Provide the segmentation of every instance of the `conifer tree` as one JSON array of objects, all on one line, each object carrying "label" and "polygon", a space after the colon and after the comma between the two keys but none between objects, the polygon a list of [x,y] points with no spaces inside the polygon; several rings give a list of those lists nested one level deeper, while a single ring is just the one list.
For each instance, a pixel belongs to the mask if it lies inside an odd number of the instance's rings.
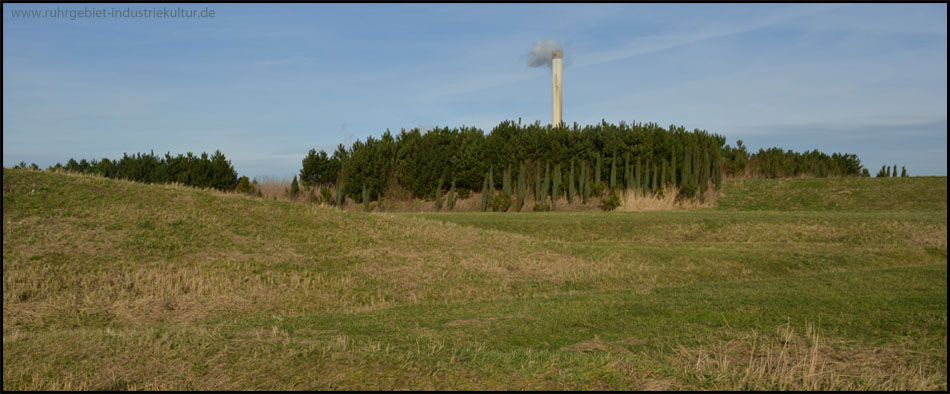
[{"label": "conifer tree", "polygon": [[902,166],[901,175],[901,177],[905,177],[909,176],[907,174],[906,167],[904,166]]},{"label": "conifer tree", "polygon": [[667,187],[667,169],[668,163],[667,163],[665,158],[663,158],[661,164],[660,189],[665,191]]},{"label": "conifer tree", "polygon": [[482,195],[482,199],[481,210],[486,211],[488,207],[488,203],[491,195],[490,190],[488,185],[489,181],[488,173],[486,175],[483,184]]},{"label": "conifer tree", "polygon": [[550,163],[546,162],[544,178],[542,185],[542,203],[546,203],[550,194]]},{"label": "conifer tree", "polygon": [[340,177],[337,184],[335,196],[337,206],[342,208],[344,204],[345,200],[344,191],[343,193],[344,187],[344,181],[343,177]]},{"label": "conifer tree", "polygon": [[722,182],[722,158],[715,161],[715,165],[713,171],[715,188],[718,192],[721,188]]},{"label": "conifer tree", "polygon": [[370,211],[369,200],[369,193],[365,183],[364,181],[363,185],[361,198],[364,205],[364,211],[368,212]]},{"label": "conifer tree", "polygon": [[296,174],[293,178],[290,188],[290,198],[294,201],[299,193],[299,188],[297,179]]},{"label": "conifer tree", "polygon": [[574,166],[575,168],[573,156],[571,159],[568,183],[567,197],[568,205],[572,205],[575,193],[575,185]]},{"label": "conifer tree", "polygon": [[503,193],[510,198],[512,194],[511,179],[511,167],[510,163],[505,170],[503,176]]},{"label": "conifer tree", "polygon": [[453,178],[448,196],[448,207],[449,211],[454,209],[455,201],[455,197],[456,179],[454,176]]},{"label": "conifer tree", "polygon": [[615,153],[611,160],[611,164],[609,182],[609,187],[612,191],[616,186],[616,164],[617,158]]},{"label": "conifer tree", "polygon": [[675,186],[677,184],[676,167],[675,148],[672,148],[671,151],[670,166],[670,170],[668,182],[671,186]]},{"label": "conifer tree", "polygon": [[656,165],[654,165],[653,168],[653,173],[651,179],[651,191],[655,196],[657,193],[658,188],[657,190],[658,185],[657,183],[658,173],[658,169]]},{"label": "conifer tree", "polygon": [[536,203],[542,199],[541,190],[541,165],[540,161],[536,161],[536,169],[534,173],[535,177],[534,194],[534,199]]},{"label": "conifer tree", "polygon": [[524,205],[524,201],[526,197],[526,165],[522,161],[519,167],[519,171],[517,191],[517,200],[516,211],[520,211]]},{"label": "conifer tree", "polygon": [[438,185],[435,192],[436,198],[435,207],[437,212],[441,210],[443,205],[442,194],[443,178],[440,177],[438,181]]},{"label": "conifer tree", "polygon": [[598,152],[596,156],[596,163],[594,177],[594,183],[600,183],[602,182],[601,171],[602,165],[601,158],[601,154]]},{"label": "conifer tree", "polygon": [[634,171],[633,169],[634,175],[634,181],[632,187],[635,191],[635,195],[639,195],[642,194],[641,189],[641,183],[642,175],[641,168],[642,170],[641,163],[641,158],[639,157],[637,158],[636,167]]},{"label": "conifer tree", "polygon": [[589,178],[590,178],[588,169],[586,165],[581,165],[581,188],[580,192],[582,201],[582,204],[586,205],[589,197],[589,182],[590,184]]},{"label": "conifer tree", "polygon": [[562,177],[561,168],[561,164],[556,164],[555,167],[552,179],[552,183],[551,194],[552,192],[551,207],[553,211],[555,205],[559,198],[560,186]]}]

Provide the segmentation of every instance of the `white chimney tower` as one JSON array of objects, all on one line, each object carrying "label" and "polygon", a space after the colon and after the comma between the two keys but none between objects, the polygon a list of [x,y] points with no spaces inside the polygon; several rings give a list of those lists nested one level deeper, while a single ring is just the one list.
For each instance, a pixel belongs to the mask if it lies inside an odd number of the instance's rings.
[{"label": "white chimney tower", "polygon": [[552,113],[553,117],[552,122],[552,126],[556,127],[561,125],[562,101],[562,51],[553,51],[552,65],[553,83],[553,109]]}]

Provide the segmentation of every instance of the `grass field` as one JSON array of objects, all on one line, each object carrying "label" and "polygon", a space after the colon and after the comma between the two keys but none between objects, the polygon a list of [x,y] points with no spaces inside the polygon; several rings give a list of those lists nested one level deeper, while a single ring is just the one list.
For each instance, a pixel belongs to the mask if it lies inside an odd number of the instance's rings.
[{"label": "grass field", "polygon": [[947,390],[947,177],[866,179],[728,180],[716,208],[640,212],[464,213],[363,213],[164,185],[145,185],[87,176],[3,169],[3,389],[8,390],[65,389],[643,389],[864,389]]}]

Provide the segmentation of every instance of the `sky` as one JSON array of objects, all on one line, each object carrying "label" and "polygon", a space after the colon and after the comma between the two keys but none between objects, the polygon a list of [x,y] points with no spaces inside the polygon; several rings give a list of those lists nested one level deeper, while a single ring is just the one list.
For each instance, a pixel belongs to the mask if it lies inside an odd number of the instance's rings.
[{"label": "sky", "polygon": [[[333,151],[337,145],[410,128],[475,126],[488,132],[503,120],[551,123],[551,70],[527,65],[529,52],[538,40],[558,40],[564,47],[563,120],[568,124],[651,122],[705,130],[725,136],[731,146],[741,139],[750,151],[777,146],[787,150],[855,153],[873,175],[883,164],[905,166],[910,175],[947,175],[947,4],[238,4],[3,4],[3,166],[10,167],[21,161],[45,167],[74,158],[120,158],[125,152],[223,152],[241,176],[288,178],[299,172],[302,159],[310,149]],[[131,17],[158,8],[214,12],[213,17]],[[48,12],[25,18],[21,11]]]}]

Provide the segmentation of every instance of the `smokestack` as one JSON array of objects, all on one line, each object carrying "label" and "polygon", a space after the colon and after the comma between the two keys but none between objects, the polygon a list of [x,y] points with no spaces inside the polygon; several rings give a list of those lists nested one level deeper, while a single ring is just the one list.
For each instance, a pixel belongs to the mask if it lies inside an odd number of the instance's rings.
[{"label": "smokestack", "polygon": [[552,75],[553,79],[552,86],[553,101],[552,122],[552,126],[555,127],[561,125],[562,101],[562,60],[563,56],[561,50],[555,50],[552,54]]}]

